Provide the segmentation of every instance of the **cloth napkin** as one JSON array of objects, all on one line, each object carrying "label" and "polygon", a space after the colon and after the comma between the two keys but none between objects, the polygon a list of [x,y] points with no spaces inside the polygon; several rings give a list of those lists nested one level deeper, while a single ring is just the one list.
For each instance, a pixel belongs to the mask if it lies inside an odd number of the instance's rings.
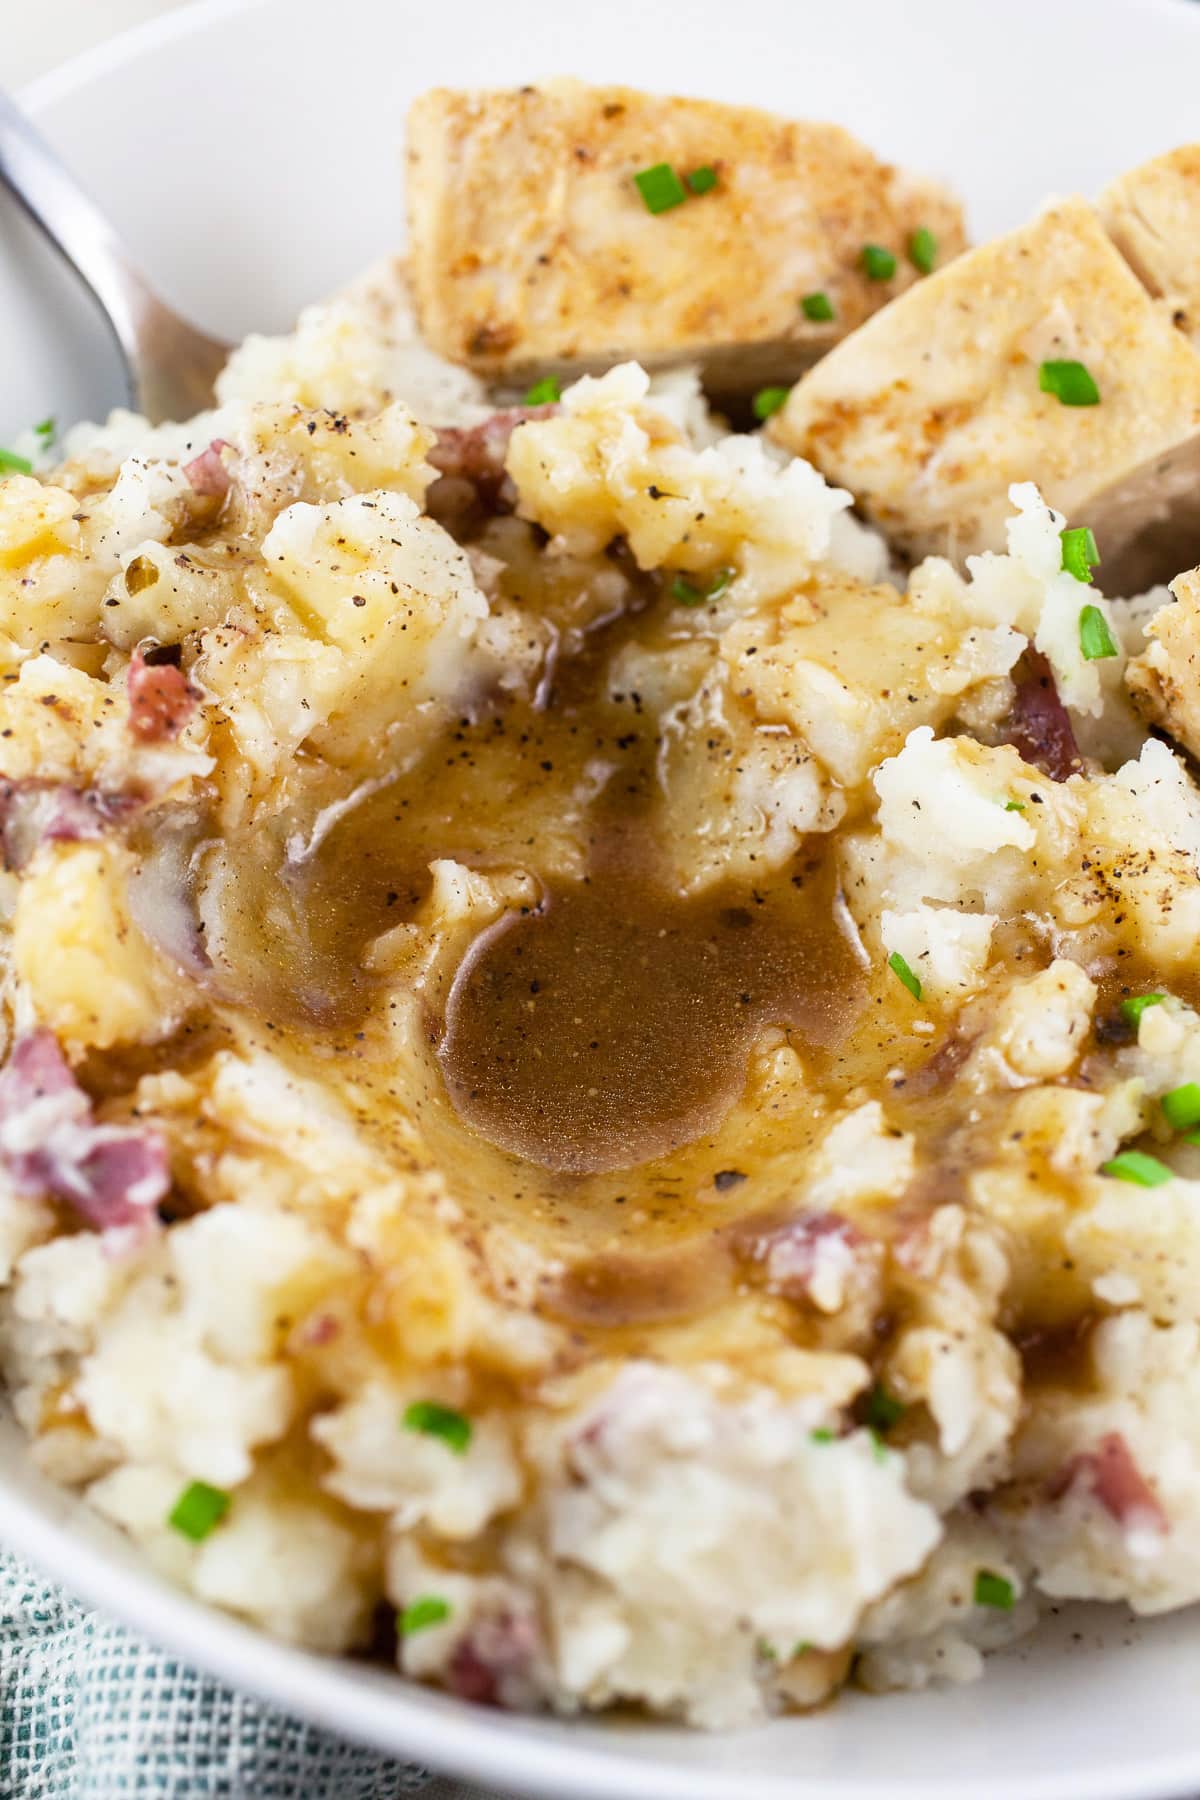
[{"label": "cloth napkin", "polygon": [[155,1649],[123,1626],[81,1605],[16,1556],[0,1548],[0,1795],[5,1800],[352,1800],[396,1800],[420,1794],[422,1800],[488,1800],[488,1796],[340,1739],[224,1686]]}]

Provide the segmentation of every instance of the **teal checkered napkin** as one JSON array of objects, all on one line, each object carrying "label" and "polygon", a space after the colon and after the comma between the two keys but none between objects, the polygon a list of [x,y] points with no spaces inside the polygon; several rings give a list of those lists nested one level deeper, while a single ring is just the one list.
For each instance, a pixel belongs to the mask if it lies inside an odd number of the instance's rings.
[{"label": "teal checkered napkin", "polygon": [[75,1602],[15,1556],[0,1550],[0,1800],[324,1800],[398,1800],[427,1788],[428,1772],[347,1743],[227,1688],[150,1647],[130,1631]]}]

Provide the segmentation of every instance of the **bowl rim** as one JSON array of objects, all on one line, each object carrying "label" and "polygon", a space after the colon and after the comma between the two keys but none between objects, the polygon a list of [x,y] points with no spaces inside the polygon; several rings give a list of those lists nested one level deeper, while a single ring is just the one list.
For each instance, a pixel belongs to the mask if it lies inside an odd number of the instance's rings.
[{"label": "bowl rim", "polygon": [[25,83],[16,93],[23,107],[33,114],[68,97],[94,79],[122,66],[133,56],[184,37],[218,19],[248,12],[271,0],[188,0],[184,3],[130,25],[80,51]]},{"label": "bowl rim", "polygon": [[[614,1728],[611,1747],[572,1738],[570,1720],[545,1722],[477,1707],[388,1671],[369,1669],[291,1645],[171,1584],[146,1562],[129,1567],[95,1540],[112,1528],[89,1516],[85,1532],[74,1523],[86,1503],[35,1473],[31,1480],[52,1490],[54,1504],[43,1509],[24,1482],[14,1491],[0,1461],[0,1529],[3,1543],[77,1598],[221,1681],[366,1747],[492,1788],[500,1770],[507,1792],[554,1800],[644,1800],[728,1800],[735,1777],[728,1768],[705,1770],[623,1750],[621,1732]],[[135,24],[67,59],[18,89],[17,99],[35,117],[143,54],[278,0],[190,0]],[[810,1780],[800,1773],[754,1774],[755,1800],[1015,1800],[1081,1800],[1073,1773],[1044,1771],[1014,1786],[1010,1777],[985,1773],[972,1778],[968,1796],[959,1777],[910,1779],[894,1768],[885,1779],[839,1781],[833,1790],[820,1775]],[[1177,1800],[1200,1787],[1200,1741],[1192,1752],[1137,1753],[1087,1775],[1089,1800],[1152,1800]],[[1107,0],[1127,15],[1131,6],[1200,28],[1200,7],[1189,0]]]},{"label": "bowl rim", "polygon": [[[31,1491],[11,1492],[0,1468],[0,1514],[4,1543],[84,1602],[217,1679],[334,1733],[393,1757],[492,1788],[502,1770],[505,1792],[558,1800],[730,1800],[733,1775],[725,1765],[710,1771],[624,1751],[620,1728],[613,1729],[611,1747],[571,1737],[571,1720],[542,1721],[474,1706],[392,1672],[321,1655],[274,1639],[258,1628],[174,1586],[129,1546],[130,1563],[109,1554],[97,1539],[116,1530],[94,1515],[86,1517],[87,1531],[76,1531],[72,1515],[83,1518],[86,1502],[35,1474],[32,1485],[52,1487],[55,1505],[43,1512]],[[899,1766],[886,1777],[840,1781],[834,1790],[820,1774],[808,1780],[800,1772],[754,1773],[754,1800],[1015,1800],[1139,1800],[1181,1800],[1200,1785],[1200,1744],[1193,1752],[1131,1757],[1088,1772],[1086,1791],[1074,1773],[1047,1770],[1019,1782],[1004,1774],[980,1773],[964,1788],[962,1776],[908,1778]],[[889,1702],[861,1695],[857,1703],[875,1710]]]}]

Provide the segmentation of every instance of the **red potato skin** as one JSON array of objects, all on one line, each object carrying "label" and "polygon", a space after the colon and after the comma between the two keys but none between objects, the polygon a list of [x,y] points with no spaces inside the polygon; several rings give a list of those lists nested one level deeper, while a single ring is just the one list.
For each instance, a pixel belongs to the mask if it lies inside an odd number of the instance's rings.
[{"label": "red potato skin", "polygon": [[130,729],[137,738],[148,743],[165,741],[177,737],[189,720],[198,702],[198,696],[180,669],[169,663],[151,664],[139,646],[131,660],[127,676],[127,689],[130,711]]}]

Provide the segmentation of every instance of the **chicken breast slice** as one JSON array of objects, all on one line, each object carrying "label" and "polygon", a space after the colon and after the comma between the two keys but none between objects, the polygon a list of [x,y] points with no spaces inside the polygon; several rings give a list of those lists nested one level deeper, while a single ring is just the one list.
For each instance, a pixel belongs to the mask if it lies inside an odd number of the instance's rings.
[{"label": "chicken breast slice", "polygon": [[[1190,558],[1173,540],[1200,542],[1194,495],[1200,487],[1200,357],[1161,303],[1152,298],[1103,229],[1098,213],[1080,198],[1050,206],[1028,226],[967,253],[879,313],[800,381],[772,425],[772,436],[854,493],[861,507],[903,553],[916,557],[936,551],[956,557],[1003,546],[1010,483],[1029,479],[1071,522],[1092,524],[1100,541],[1107,592],[1134,592],[1161,577],[1164,557],[1172,574]],[[1039,387],[1040,364],[1063,360],[1082,362],[1100,389],[1098,405],[1068,405]]]},{"label": "chicken breast slice", "polygon": [[[430,347],[488,377],[522,382],[547,371],[575,374],[633,357],[651,368],[683,360],[701,360],[710,391],[747,393],[764,384],[789,381],[886,302],[921,278],[906,252],[915,231],[932,232],[939,263],[964,248],[961,208],[944,190],[885,164],[838,126],[788,121],[754,109],[561,80],[504,92],[433,90],[416,101],[408,119],[408,202],[412,277],[422,332]],[[636,172],[666,162],[679,180],[711,168],[716,184],[663,212],[651,213],[634,182]],[[879,246],[895,256],[894,276],[872,281],[861,263],[865,245]],[[834,319],[811,321],[800,302],[814,293],[828,296]]]},{"label": "chicken breast slice", "polygon": [[1137,708],[1148,720],[1164,729],[1194,757],[1200,756],[1200,569],[1180,574],[1171,585],[1175,598],[1160,609],[1146,625],[1147,649],[1127,665],[1125,680]]},{"label": "chicken breast slice", "polygon": [[1188,334],[1194,344],[1200,336],[1200,144],[1188,144],[1156,158],[1119,177],[1100,196],[1096,206],[1107,231],[1149,292],[1166,303],[1175,325]]}]

